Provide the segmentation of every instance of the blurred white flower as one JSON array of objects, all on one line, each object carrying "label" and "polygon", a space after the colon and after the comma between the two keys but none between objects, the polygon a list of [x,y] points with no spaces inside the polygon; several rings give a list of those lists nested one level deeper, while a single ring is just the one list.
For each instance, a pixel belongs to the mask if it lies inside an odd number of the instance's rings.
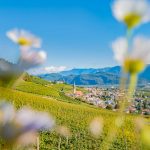
[{"label": "blurred white flower", "polygon": [[[27,140],[29,139],[24,136],[27,135],[31,135],[35,136],[36,132],[40,130],[47,130],[52,129],[55,123],[52,117],[50,116],[46,113],[34,111],[32,109],[24,108],[16,112],[13,106],[7,103],[4,103],[4,102],[0,104],[0,138],[8,142],[16,142],[23,138]],[[29,143],[31,141],[24,141],[25,143]]]},{"label": "blurred white flower", "polygon": [[118,20],[125,23],[126,24],[128,28],[132,28],[140,24],[141,23],[145,23],[149,21],[150,21],[150,5],[148,1],[149,0],[115,0],[115,1],[112,7],[113,13],[117,20]]},{"label": "blurred white flower", "polygon": [[22,135],[17,139],[16,144],[19,148],[20,145],[20,148],[24,146],[25,146],[36,143],[38,135],[37,133],[33,132],[30,132],[26,133]]},{"label": "blurred white flower", "polygon": [[118,64],[122,64],[124,60],[128,49],[128,45],[127,40],[123,37],[120,38],[116,40],[116,41],[112,43],[112,47],[114,54],[115,61],[116,60],[120,63]]},{"label": "blurred white flower", "polygon": [[101,117],[97,117],[95,118],[91,121],[89,126],[89,130],[94,137],[97,138],[100,136],[103,130],[103,119]]},{"label": "blurred white flower", "polygon": [[41,46],[41,39],[36,37],[29,32],[28,32],[24,30],[13,29],[13,30],[7,32],[6,34],[8,38],[9,38],[14,42],[20,45],[21,46],[25,46],[29,47],[40,48]]},{"label": "blurred white flower", "polygon": [[62,136],[66,137],[70,137],[71,135],[71,133],[68,127],[64,126],[59,126],[56,128],[56,132]]},{"label": "blurred white flower", "polygon": [[22,109],[18,111],[15,117],[15,121],[19,123],[23,128],[25,132],[27,131],[43,129],[47,129],[52,128],[54,124],[54,120],[46,113],[42,112],[37,112],[32,110],[28,108],[22,108]]},{"label": "blurred white flower", "polygon": [[13,106],[12,105],[8,105],[8,104],[3,102],[1,103],[0,104],[0,113],[1,115],[0,122],[4,124],[8,122],[11,122],[13,119],[15,115],[15,111]]},{"label": "blurred white flower", "polygon": [[125,70],[126,71],[130,73],[133,72],[139,72],[143,70],[146,64],[150,63],[150,39],[143,37],[135,37],[133,41],[133,45],[131,45],[131,50],[132,51],[128,52],[128,44],[126,38],[120,38],[115,41],[112,45],[112,48],[114,52],[114,58],[121,64],[122,64]]},{"label": "blurred white flower", "polygon": [[37,51],[31,50],[21,49],[21,54],[20,59],[18,63],[21,69],[27,69],[40,65],[44,63],[47,57],[47,55],[45,51]]}]

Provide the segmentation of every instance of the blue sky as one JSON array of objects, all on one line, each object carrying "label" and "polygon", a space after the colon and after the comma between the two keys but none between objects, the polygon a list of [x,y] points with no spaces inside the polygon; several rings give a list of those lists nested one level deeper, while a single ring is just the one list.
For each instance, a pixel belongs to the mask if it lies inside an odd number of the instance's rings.
[{"label": "blue sky", "polygon": [[[113,54],[110,46],[112,41],[114,41],[117,37],[125,35],[125,26],[116,21],[111,12],[111,6],[112,0],[1,0],[0,3],[0,56],[5,58],[11,61],[15,61],[18,55],[18,50],[17,46],[8,39],[5,34],[8,30],[15,28],[19,28],[28,30],[38,36],[42,38],[43,42],[43,49],[47,51],[48,55],[48,59],[44,66],[65,66],[69,68],[96,68],[108,66],[112,66],[117,65],[113,58]],[[150,37],[150,24],[146,24],[136,30],[136,34],[145,35]]]}]

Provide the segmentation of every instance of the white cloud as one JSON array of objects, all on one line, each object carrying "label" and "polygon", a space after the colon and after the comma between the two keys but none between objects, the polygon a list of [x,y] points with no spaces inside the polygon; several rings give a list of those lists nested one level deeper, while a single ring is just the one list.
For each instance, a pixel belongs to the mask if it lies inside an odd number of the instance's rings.
[{"label": "white cloud", "polygon": [[55,73],[60,72],[66,70],[66,67],[64,66],[54,67],[56,66],[52,66],[48,67],[45,67],[45,71],[46,71],[50,73]]},{"label": "white cloud", "polygon": [[68,68],[65,66],[46,66],[48,67],[38,68],[32,69],[28,71],[28,73],[33,75],[44,74],[53,73],[57,73],[63,71],[64,71]]}]

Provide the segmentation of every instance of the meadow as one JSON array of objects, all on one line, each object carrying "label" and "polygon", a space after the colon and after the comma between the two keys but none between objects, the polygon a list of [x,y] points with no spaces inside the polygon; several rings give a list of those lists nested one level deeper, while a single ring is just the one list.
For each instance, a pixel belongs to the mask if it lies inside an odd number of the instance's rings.
[{"label": "meadow", "polygon": [[[8,89],[0,88],[1,92],[0,96],[4,99],[14,104],[16,108],[20,108],[24,106],[28,106],[33,108],[33,109],[41,111],[45,111],[51,114],[56,120],[57,125],[66,126],[70,131],[70,135],[66,136],[61,135],[55,131],[49,132],[50,131],[40,133],[40,150],[55,150],[59,149],[64,150],[68,149],[69,150],[96,150],[100,149],[105,150],[105,149],[116,150],[114,149],[123,150],[133,150],[144,149],[141,141],[139,136],[137,136],[137,131],[134,124],[134,120],[138,117],[137,116],[127,115],[125,116],[125,120],[123,125],[119,127],[116,124],[116,118],[118,117],[118,113],[93,107],[87,104],[74,102],[74,99],[69,98],[62,96],[59,92],[62,87],[67,90],[71,90],[72,88],[70,85],[56,84],[51,85],[46,82],[41,81],[40,79],[36,79],[36,83],[33,81],[23,81],[14,89]],[[89,130],[89,125],[93,118],[98,117],[103,118],[104,126],[103,130],[100,136],[96,138],[92,136]],[[113,140],[111,140],[111,136],[114,134]],[[64,99],[68,99],[65,101]]]}]

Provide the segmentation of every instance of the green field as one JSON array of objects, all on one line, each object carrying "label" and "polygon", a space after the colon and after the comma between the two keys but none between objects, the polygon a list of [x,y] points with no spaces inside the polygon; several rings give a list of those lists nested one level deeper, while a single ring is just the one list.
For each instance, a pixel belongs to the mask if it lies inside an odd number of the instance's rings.
[{"label": "green field", "polygon": [[[84,103],[76,101],[74,99],[66,97],[60,93],[62,86],[66,92],[72,90],[71,86],[63,84],[53,84],[43,81],[39,79],[36,79],[36,82],[32,80],[28,81],[23,81],[14,89],[8,89],[0,88],[1,92],[0,96],[14,104],[18,108],[25,106],[29,106],[34,109],[42,111],[46,111],[55,117],[57,125],[61,125],[66,126],[70,129],[72,135],[68,138],[64,137],[60,135],[54,131],[50,132],[40,132],[40,150],[59,150],[57,149],[66,150],[97,150],[101,149],[103,150],[107,149],[114,150],[133,150],[144,149],[136,133],[135,127],[133,121],[137,116],[125,115],[125,123],[119,128],[117,128],[116,137],[111,141],[111,135],[116,130],[115,120],[118,115],[116,112],[109,111],[96,108]],[[95,117],[102,117],[104,121],[104,128],[102,134],[98,138],[94,138],[90,133],[88,128],[90,121]]]}]

